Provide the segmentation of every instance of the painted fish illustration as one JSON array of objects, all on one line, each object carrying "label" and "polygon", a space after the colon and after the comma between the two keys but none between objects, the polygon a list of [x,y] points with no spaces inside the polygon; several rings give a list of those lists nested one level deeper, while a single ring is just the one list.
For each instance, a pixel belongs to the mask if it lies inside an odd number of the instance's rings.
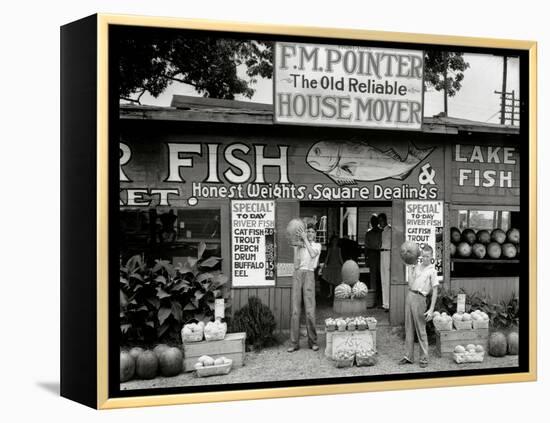
[{"label": "painted fish illustration", "polygon": [[417,165],[429,155],[435,148],[418,149],[414,144],[409,143],[407,156],[403,159],[391,148],[384,151],[372,146],[366,142],[338,141],[319,141],[312,146],[307,155],[307,163],[314,169],[324,173],[339,185],[352,184],[357,184],[357,181],[376,181],[391,178],[401,180],[405,179]]}]

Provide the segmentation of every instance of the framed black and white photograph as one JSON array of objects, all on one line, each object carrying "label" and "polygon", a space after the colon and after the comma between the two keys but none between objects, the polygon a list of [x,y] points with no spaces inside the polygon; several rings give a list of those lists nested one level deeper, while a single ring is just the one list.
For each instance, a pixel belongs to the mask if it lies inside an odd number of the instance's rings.
[{"label": "framed black and white photograph", "polygon": [[[92,407],[107,408],[535,380],[536,376],[536,89],[536,46],[535,42],[321,28],[276,26],[96,14],[62,28],[62,394]],[[74,325],[74,315],[84,316],[86,331]],[[90,356],[72,353],[89,347]]]}]

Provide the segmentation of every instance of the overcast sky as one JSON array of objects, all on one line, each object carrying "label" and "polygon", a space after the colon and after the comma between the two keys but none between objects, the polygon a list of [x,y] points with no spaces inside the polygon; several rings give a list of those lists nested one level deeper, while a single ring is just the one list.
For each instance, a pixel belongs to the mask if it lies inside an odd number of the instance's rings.
[{"label": "overcast sky", "polygon": [[[449,116],[491,123],[500,123],[500,98],[494,91],[500,91],[502,87],[503,65],[503,57],[481,54],[465,54],[464,58],[471,66],[466,70],[462,88],[456,95],[448,99]],[[191,86],[179,83],[174,83],[160,96],[156,99],[146,93],[142,98],[142,104],[164,106],[169,106],[173,95],[177,94],[194,96],[198,95]],[[273,87],[271,79],[259,79],[257,84],[251,85],[256,91],[251,100],[240,96],[235,97],[239,100],[251,101],[271,104],[273,100]],[[430,117],[443,111],[443,93],[431,90],[425,94],[424,115]],[[515,90],[516,98],[519,94],[519,59],[509,57],[507,73],[507,92]]]}]

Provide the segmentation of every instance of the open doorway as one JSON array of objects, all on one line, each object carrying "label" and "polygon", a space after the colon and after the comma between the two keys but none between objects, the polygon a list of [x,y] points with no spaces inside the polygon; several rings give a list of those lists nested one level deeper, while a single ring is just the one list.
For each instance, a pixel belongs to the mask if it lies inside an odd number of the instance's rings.
[{"label": "open doorway", "polygon": [[380,324],[389,324],[389,315],[381,307],[380,269],[374,269],[377,273],[371,279],[371,269],[368,263],[368,252],[365,246],[365,239],[367,231],[371,228],[371,216],[378,216],[383,212],[387,217],[388,222],[391,226],[392,202],[300,202],[300,216],[305,222],[314,224],[317,229],[317,242],[321,243],[322,249],[318,269],[316,273],[316,319],[319,326],[323,325],[326,318],[335,317],[332,309],[333,305],[333,288],[341,282],[340,272],[342,263],[350,259],[356,261],[360,270],[360,280],[368,285],[369,291],[367,301],[367,315],[376,317]]}]

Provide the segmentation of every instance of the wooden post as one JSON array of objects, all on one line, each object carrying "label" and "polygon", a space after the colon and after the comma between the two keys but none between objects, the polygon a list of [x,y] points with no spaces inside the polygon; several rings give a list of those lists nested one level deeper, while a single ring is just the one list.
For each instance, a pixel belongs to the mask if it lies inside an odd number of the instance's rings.
[{"label": "wooden post", "polygon": [[504,125],[505,123],[505,118],[506,96],[507,74],[507,56],[503,56],[503,78],[502,82],[501,99],[501,113],[500,124]]}]

